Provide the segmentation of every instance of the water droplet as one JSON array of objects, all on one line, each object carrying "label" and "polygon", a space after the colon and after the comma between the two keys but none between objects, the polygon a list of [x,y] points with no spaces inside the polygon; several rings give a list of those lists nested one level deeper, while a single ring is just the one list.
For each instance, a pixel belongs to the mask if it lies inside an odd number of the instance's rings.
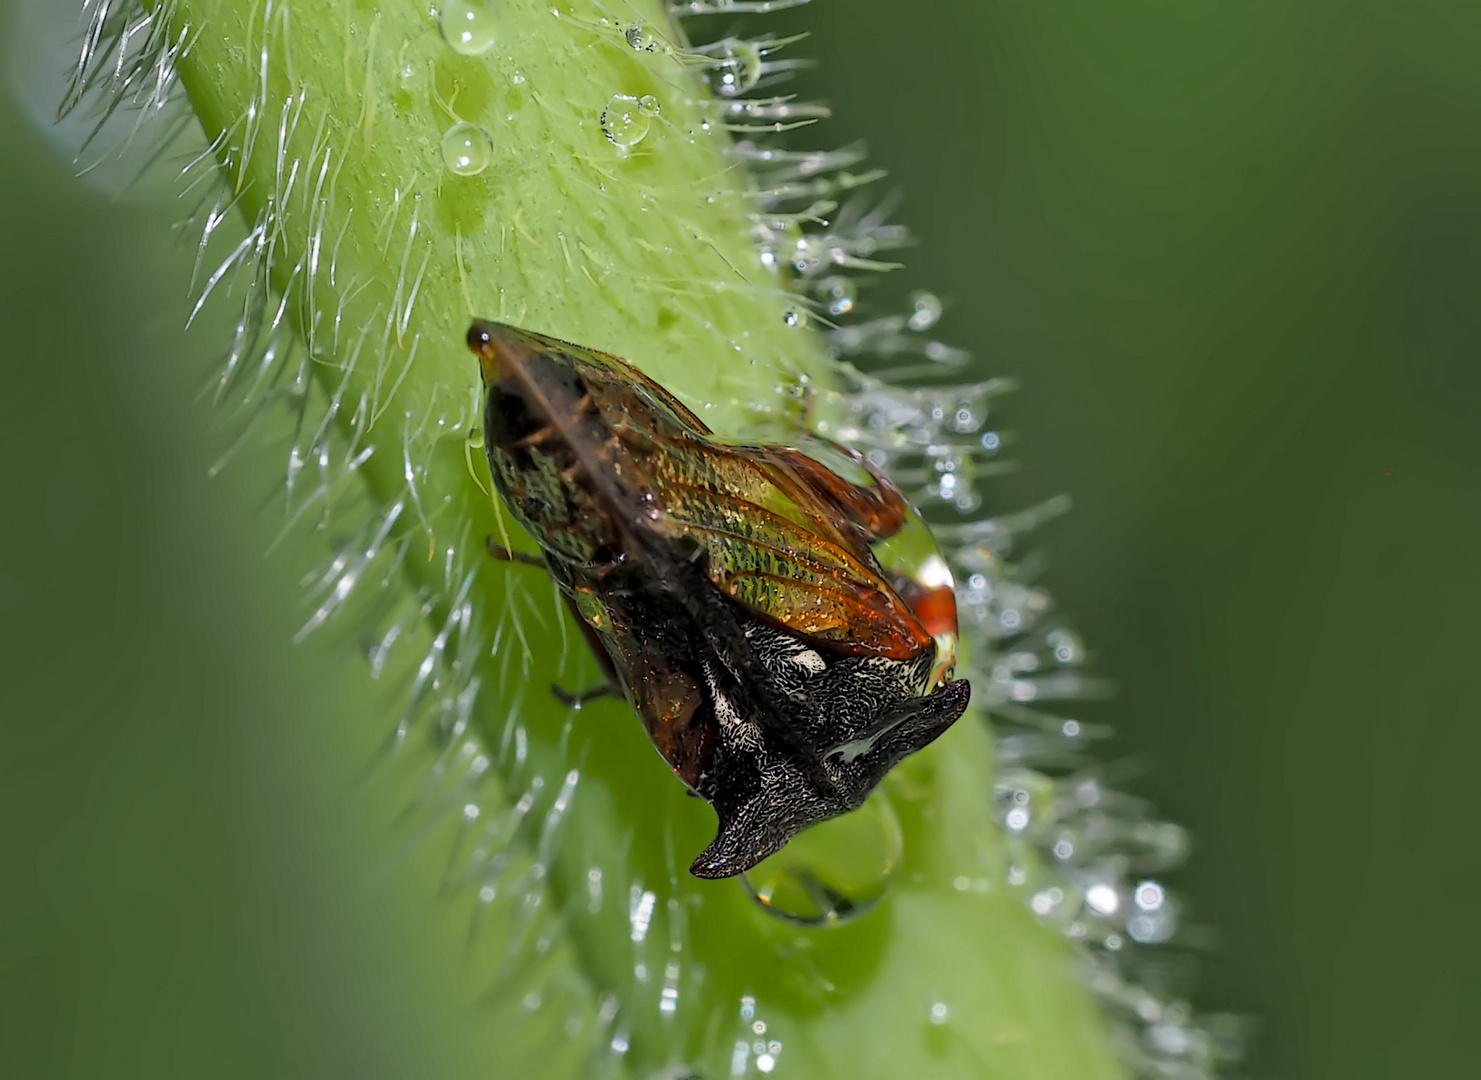
[{"label": "water droplet", "polygon": [[713,62],[712,82],[715,92],[725,97],[734,97],[747,92],[755,87],[761,77],[762,57],[760,48],[752,42],[730,36],[711,47],[716,56]]},{"label": "water droplet", "polygon": [[778,852],[742,875],[743,885],[765,910],[787,921],[812,926],[834,925],[850,921],[872,909],[885,894],[897,875],[903,859],[903,834],[896,814],[884,794],[876,790],[858,810],[809,829]]},{"label": "water droplet", "polygon": [[608,139],[621,150],[626,151],[643,140],[649,132],[651,118],[657,111],[655,98],[653,112],[645,111],[643,101],[651,100],[651,94],[641,100],[630,95],[617,94],[611,97],[601,115],[601,128]]},{"label": "water droplet", "polygon": [[790,328],[796,328],[803,325],[806,320],[805,313],[796,308],[787,308],[783,314],[783,321],[786,326]]},{"label": "water droplet", "polygon": [[635,24],[624,29],[624,38],[629,47],[637,51],[646,51],[651,52],[656,51],[657,47],[655,37],[652,32],[640,24]]},{"label": "water droplet", "polygon": [[1057,662],[1067,666],[1076,665],[1084,659],[1084,647],[1077,635],[1067,630],[1060,629],[1050,632],[1045,638],[1050,647]]},{"label": "water droplet", "polygon": [[443,38],[453,50],[463,55],[476,56],[487,52],[496,42],[496,18],[488,0],[444,0],[439,17],[439,26]]},{"label": "water droplet", "polygon": [[1148,880],[1141,883],[1134,889],[1134,897],[1136,905],[1144,911],[1154,911],[1162,907],[1167,897],[1162,886],[1156,882]]},{"label": "water droplet", "polygon": [[464,122],[459,122],[448,129],[441,139],[441,150],[445,166],[453,173],[460,176],[474,176],[485,170],[492,161],[493,155],[492,136],[483,128]]},{"label": "water droplet", "polygon": [[911,297],[913,310],[908,319],[909,329],[919,332],[929,329],[939,321],[942,313],[942,303],[934,294],[927,292],[917,292]]},{"label": "water droplet", "polygon": [[638,109],[641,115],[651,118],[658,116],[661,111],[661,105],[658,99],[653,95],[645,95],[638,99]]},{"label": "water droplet", "polygon": [[1087,905],[1096,913],[1100,915],[1110,915],[1115,913],[1121,905],[1121,898],[1115,886],[1107,882],[1098,882],[1087,888],[1085,897]]},{"label": "water droplet", "polygon": [[846,315],[853,310],[857,296],[856,286],[849,278],[841,276],[830,276],[820,280],[815,287],[818,295],[826,304],[828,313],[834,316]]}]

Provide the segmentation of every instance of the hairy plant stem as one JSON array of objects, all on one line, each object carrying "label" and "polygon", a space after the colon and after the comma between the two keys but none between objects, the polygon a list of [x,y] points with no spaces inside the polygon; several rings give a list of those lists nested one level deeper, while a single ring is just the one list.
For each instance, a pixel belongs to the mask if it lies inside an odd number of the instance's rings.
[{"label": "hairy plant stem", "polygon": [[[476,882],[509,949],[511,982],[564,989],[572,1023],[615,1075],[648,1077],[682,1064],[707,1077],[728,1075],[741,1046],[751,1069],[765,1051],[780,1076],[1082,1078],[1119,1075],[1103,1024],[1060,934],[1036,922],[1006,885],[1005,845],[990,817],[991,741],[983,723],[965,720],[891,783],[907,831],[907,865],[889,901],[859,923],[824,931],[797,930],[759,911],[736,882],[699,883],[682,869],[714,831],[711,811],[683,794],[624,707],[605,705],[570,714],[544,688],[593,676],[535,570],[486,563],[482,540],[504,528],[466,465],[466,432],[477,423],[476,367],[462,343],[471,315],[496,318],[630,358],[724,434],[784,436],[800,422],[799,384],[827,389],[831,371],[819,336],[790,318],[786,280],[761,263],[748,235],[746,179],[680,33],[652,0],[598,6],[514,0],[488,4],[496,44],[479,57],[450,49],[428,4],[333,0],[150,0],[187,48],[176,66],[242,213],[259,227],[251,259],[303,342],[320,412],[330,408],[339,445],[372,452],[344,482],[365,485],[386,547],[400,543],[403,588],[428,614],[421,632],[435,676],[418,684],[425,698],[439,677],[465,687],[466,716],[485,751],[447,761],[479,776],[478,760],[495,760],[481,798],[508,808],[530,795],[504,863]],[[442,140],[460,122],[487,134],[488,164],[473,176],[448,168]],[[647,123],[645,136],[623,149],[603,129],[608,106],[630,115],[618,143]],[[658,48],[633,49],[621,31],[636,24],[657,35]],[[455,717],[443,732],[465,737]]]}]

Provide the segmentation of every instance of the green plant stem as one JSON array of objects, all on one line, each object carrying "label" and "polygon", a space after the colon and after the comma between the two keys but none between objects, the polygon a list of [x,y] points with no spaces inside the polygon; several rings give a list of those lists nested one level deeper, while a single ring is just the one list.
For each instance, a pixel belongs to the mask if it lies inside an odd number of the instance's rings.
[{"label": "green plant stem", "polygon": [[[495,47],[475,58],[450,50],[426,4],[333,0],[184,0],[164,7],[176,33],[199,33],[178,66],[192,105],[218,151],[247,220],[264,220],[267,277],[305,341],[322,397],[343,400],[336,424],[374,452],[359,470],[378,519],[402,505],[393,536],[404,542],[404,589],[430,600],[427,635],[452,625],[448,646],[471,642],[479,689],[472,720],[494,757],[505,806],[534,793],[518,857],[492,885],[505,938],[557,941],[521,978],[564,987],[580,1029],[613,1051],[614,1070],[643,1078],[682,1062],[708,1076],[726,1075],[738,1040],[750,1047],[758,1018],[781,1046],[777,1076],[1083,1078],[1119,1075],[1102,1023],[1060,935],[1035,921],[1005,884],[1007,855],[989,813],[992,744],[984,724],[962,722],[893,783],[907,831],[907,866],[890,900],[865,920],[827,932],[793,929],[760,912],[735,882],[699,883],[682,869],[714,831],[709,808],[684,796],[623,706],[598,705],[573,716],[544,693],[549,683],[592,676],[590,664],[572,664],[548,586],[529,568],[485,565],[481,541],[502,528],[465,464],[465,433],[476,420],[476,367],[461,343],[471,315],[492,317],[629,357],[725,434],[783,433],[796,424],[798,380],[827,387],[830,369],[817,334],[788,325],[785,281],[761,264],[748,236],[746,181],[677,33],[650,0],[599,8],[498,0]],[[646,136],[625,154],[603,133],[602,114],[614,94],[659,101]],[[491,162],[475,176],[447,168],[440,142],[457,121],[489,133]],[[639,22],[659,31],[669,46],[648,52],[629,48],[616,24]],[[652,922],[631,917],[651,891]],[[755,1018],[739,1013],[745,997],[755,998]],[[464,597],[471,615],[449,624]],[[556,794],[573,782],[568,806]]]}]

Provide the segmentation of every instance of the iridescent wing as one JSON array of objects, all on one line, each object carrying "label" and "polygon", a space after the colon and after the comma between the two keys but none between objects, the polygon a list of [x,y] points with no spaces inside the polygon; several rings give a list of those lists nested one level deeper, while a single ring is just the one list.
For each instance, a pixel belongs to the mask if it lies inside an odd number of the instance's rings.
[{"label": "iridescent wing", "polygon": [[565,345],[558,346],[578,365],[595,407],[622,450],[611,453],[626,488],[642,490],[653,528],[692,541],[705,553],[708,576],[723,593],[761,618],[809,640],[843,652],[907,659],[932,646],[933,638],[887,578],[870,549],[871,541],[895,533],[910,513],[899,491],[878,475],[868,484],[855,484],[802,451],[780,446],[728,445],[712,438],[708,427],[665,390],[616,357]]}]

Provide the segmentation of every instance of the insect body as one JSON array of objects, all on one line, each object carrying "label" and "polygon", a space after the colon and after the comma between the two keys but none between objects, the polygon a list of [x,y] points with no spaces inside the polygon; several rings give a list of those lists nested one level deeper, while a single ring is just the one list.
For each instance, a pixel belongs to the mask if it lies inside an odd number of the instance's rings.
[{"label": "insect body", "polygon": [[712,804],[719,818],[718,835],[690,867],[699,878],[737,875],[774,852],[805,827],[857,808],[892,766],[941,735],[966,709],[970,685],[952,678],[957,630],[950,575],[921,521],[896,488],[848,450],[819,442],[811,454],[781,445],[728,445],[664,389],[616,357],[496,323],[477,320],[467,334],[487,390],[485,433],[490,471],[508,507],[540,545],[546,566],[568,600],[604,668],[643,721],[656,748],[689,788]]}]

